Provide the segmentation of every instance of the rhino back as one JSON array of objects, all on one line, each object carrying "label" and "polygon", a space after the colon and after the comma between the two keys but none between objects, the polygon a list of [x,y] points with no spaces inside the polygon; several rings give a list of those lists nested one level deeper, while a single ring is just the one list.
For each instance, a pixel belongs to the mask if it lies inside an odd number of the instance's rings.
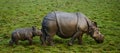
[{"label": "rhino back", "polygon": [[[87,26],[88,28],[87,23],[85,19],[85,17],[88,21],[88,19],[84,14],[80,13],[76,14],[78,13],[72,13],[64,12],[56,11],[54,12],[48,13],[44,18],[42,23],[42,27],[45,28],[49,28],[52,30],[50,31],[54,31],[51,29],[55,29],[53,28],[57,27],[57,35],[61,36],[59,37],[67,38],[71,37],[78,29],[78,28],[82,31],[86,31],[88,29]],[[52,25],[56,26],[54,27],[49,27]],[[56,24],[57,25],[54,24],[55,22]]]},{"label": "rhino back", "polygon": [[[76,32],[77,18],[77,17],[76,13],[72,13],[60,12],[56,12],[56,16],[58,24],[57,22],[58,26],[59,24],[59,29],[60,29],[62,34],[64,34],[62,36],[67,37],[71,37],[72,36],[74,32]],[[66,35],[67,35],[68,36],[66,36]]]},{"label": "rhino back", "polygon": [[19,28],[21,29],[17,29],[13,32],[14,36],[13,34],[14,37],[19,39],[24,40],[27,38],[32,37],[32,28]]}]

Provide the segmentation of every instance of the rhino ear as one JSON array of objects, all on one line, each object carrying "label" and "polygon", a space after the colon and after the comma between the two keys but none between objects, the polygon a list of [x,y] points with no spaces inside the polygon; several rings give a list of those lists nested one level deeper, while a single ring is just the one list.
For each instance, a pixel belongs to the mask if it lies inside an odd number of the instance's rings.
[{"label": "rhino ear", "polygon": [[97,22],[92,21],[93,25],[97,27]]},{"label": "rhino ear", "polygon": [[36,26],[32,26],[32,30],[35,31],[36,31]]}]

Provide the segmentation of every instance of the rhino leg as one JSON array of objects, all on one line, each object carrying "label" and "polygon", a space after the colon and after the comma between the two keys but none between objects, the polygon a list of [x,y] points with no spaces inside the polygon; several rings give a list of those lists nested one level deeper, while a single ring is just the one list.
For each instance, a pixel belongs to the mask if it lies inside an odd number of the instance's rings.
[{"label": "rhino leg", "polygon": [[51,33],[49,32],[48,34],[48,30],[44,29],[43,28],[43,33],[41,37],[41,39],[42,45],[46,46],[46,41],[48,41],[49,45],[52,45],[50,46],[54,45],[53,42],[53,37],[55,33]]},{"label": "rhino leg", "polygon": [[45,39],[45,35],[44,32],[40,38],[41,42],[41,44],[45,46],[46,44]]},{"label": "rhino leg", "polygon": [[53,37],[52,37],[49,35],[46,37],[48,42],[50,46],[53,46],[54,45],[53,41]]},{"label": "rhino leg", "polygon": [[72,45],[74,41],[80,33],[78,30],[73,36],[69,42],[68,43],[69,47],[70,46]]},{"label": "rhino leg", "polygon": [[12,42],[16,44],[17,45],[18,45],[18,41],[19,39],[18,34],[19,33],[16,32],[12,33],[12,37],[11,38]]},{"label": "rhino leg", "polygon": [[13,46],[14,42],[12,39],[9,41],[9,45],[12,46]]},{"label": "rhino leg", "polygon": [[53,42],[53,36],[56,34],[57,30],[57,25],[55,21],[48,21],[44,24],[43,24],[42,28],[43,26],[42,30],[43,34],[43,39],[42,37],[43,41],[42,41],[44,45],[46,40],[47,41],[49,45],[53,46],[54,45]]},{"label": "rhino leg", "polygon": [[18,41],[20,40],[16,39],[14,41],[16,45],[18,45]]},{"label": "rhino leg", "polygon": [[83,33],[79,33],[81,34],[77,37],[78,41],[78,44],[82,45],[82,39]]},{"label": "rhino leg", "polygon": [[32,38],[31,38],[27,41],[29,41],[29,45],[32,45],[33,43]]},{"label": "rhino leg", "polygon": [[45,46],[46,46],[46,30],[44,28],[40,31],[42,31],[42,34],[40,38],[41,42],[42,45]]},{"label": "rhino leg", "polygon": [[17,46],[18,44],[19,39],[15,37],[13,37],[12,40]]},{"label": "rhino leg", "polygon": [[28,39],[29,43],[29,45],[32,45],[33,41],[31,40],[33,39],[29,37]]},{"label": "rhino leg", "polygon": [[52,46],[54,45],[53,41],[53,37],[55,34],[56,33],[48,32],[46,30],[46,39],[51,47]]},{"label": "rhino leg", "polygon": [[[53,38],[56,33],[56,29],[53,29],[49,27],[49,29],[46,29],[45,32],[46,35],[46,39],[51,47],[52,46],[54,45],[53,40]],[[54,28],[55,28],[55,27],[54,26]]]}]

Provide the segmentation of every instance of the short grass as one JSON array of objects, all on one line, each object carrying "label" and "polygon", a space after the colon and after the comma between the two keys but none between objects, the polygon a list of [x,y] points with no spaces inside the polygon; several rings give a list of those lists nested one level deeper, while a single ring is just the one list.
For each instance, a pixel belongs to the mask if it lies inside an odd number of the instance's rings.
[{"label": "short grass", "polygon": [[[120,53],[120,0],[0,0],[0,53],[81,53],[79,52],[86,53]],[[47,13],[51,12],[53,11],[57,11],[74,12],[81,12],[85,14],[87,16],[92,20],[97,22],[100,29],[101,33],[103,33],[105,37],[104,43],[100,44],[98,44],[89,36],[84,35],[83,40],[83,45],[78,45],[76,40],[73,46],[67,46],[67,41],[68,43],[69,39],[64,39],[60,38],[57,36],[54,37],[55,46],[42,46],[40,45],[40,41],[39,37],[36,37],[33,39],[34,43],[33,45],[28,45],[28,41],[20,41],[20,43],[19,45],[15,45],[12,47],[8,46],[8,43],[10,39],[10,36],[11,32],[17,28],[30,27],[34,25],[35,27],[36,25],[39,30],[41,27],[41,22],[43,18]]]}]

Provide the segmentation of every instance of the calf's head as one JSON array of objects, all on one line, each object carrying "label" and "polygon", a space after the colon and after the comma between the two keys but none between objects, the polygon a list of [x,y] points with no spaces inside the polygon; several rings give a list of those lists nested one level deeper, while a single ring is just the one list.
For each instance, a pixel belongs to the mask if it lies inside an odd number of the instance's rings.
[{"label": "calf's head", "polygon": [[35,36],[41,36],[42,34],[41,30],[36,29],[35,25],[34,27],[33,25],[32,27],[33,33],[32,31],[34,37]]},{"label": "calf's head", "polygon": [[96,22],[92,22],[92,24],[89,28],[89,33],[94,40],[98,43],[102,43],[104,40],[104,35],[101,34],[97,26],[97,23]]}]

